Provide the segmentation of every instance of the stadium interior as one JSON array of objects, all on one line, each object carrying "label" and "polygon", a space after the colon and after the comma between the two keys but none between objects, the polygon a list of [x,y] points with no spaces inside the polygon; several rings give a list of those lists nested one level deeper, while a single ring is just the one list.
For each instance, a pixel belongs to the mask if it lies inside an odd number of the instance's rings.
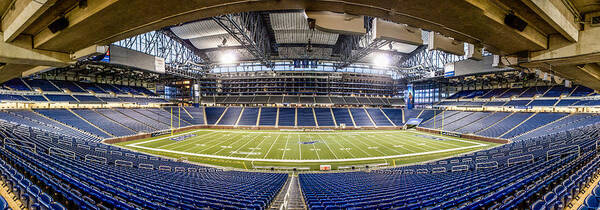
[{"label": "stadium interior", "polygon": [[230,0],[208,1],[170,0],[0,0],[0,205],[0,209],[394,209],[600,209],[600,0],[417,0],[373,1],[351,0]]}]

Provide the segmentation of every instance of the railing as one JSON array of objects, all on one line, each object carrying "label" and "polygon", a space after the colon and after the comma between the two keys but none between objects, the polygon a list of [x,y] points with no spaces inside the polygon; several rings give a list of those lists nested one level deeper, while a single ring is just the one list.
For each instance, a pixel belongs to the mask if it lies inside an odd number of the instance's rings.
[{"label": "railing", "polygon": [[[570,145],[572,146],[560,147],[562,148],[552,149],[547,151],[547,158],[545,159],[549,160],[551,157],[558,156],[575,153],[579,156],[581,155],[581,147],[578,145]],[[555,152],[553,151],[559,151],[559,152],[554,154],[550,154],[551,152]],[[566,148],[566,151],[562,151],[565,150]]]},{"label": "railing", "polygon": [[498,166],[498,162],[496,161],[491,161],[489,162],[478,163],[475,165],[475,169],[477,170],[480,169],[493,168],[497,168]]},{"label": "railing", "polygon": [[469,170],[469,166],[467,165],[455,165],[457,166],[452,166],[451,170],[452,172],[463,171],[467,171]]},{"label": "railing", "polygon": [[150,164],[140,163],[138,166],[138,168],[153,170],[154,169],[154,165]]},{"label": "railing", "polygon": [[526,162],[532,162],[534,161],[534,157],[533,154],[526,154],[528,155],[524,155],[516,157],[509,158],[507,161],[507,165],[510,166],[512,164],[516,164]]},{"label": "railing", "polygon": [[87,154],[89,155],[85,155],[85,158],[84,158],[87,163],[87,161],[91,162],[94,162],[102,164],[107,164],[107,158],[103,157],[102,157],[91,155]]},{"label": "railing", "polygon": [[66,150],[54,147],[50,147],[49,150],[48,154],[51,155],[56,155],[76,159],[76,153],[72,151],[68,150]]},{"label": "railing", "polygon": [[118,166],[122,166],[133,167],[133,162],[129,161],[121,160],[115,160],[115,165]]},{"label": "railing", "polygon": [[443,173],[447,171],[446,167],[437,167],[435,168],[434,168],[430,171],[433,173]]},{"label": "railing", "polygon": [[12,146],[18,147],[24,149],[28,149],[35,153],[37,153],[37,148],[36,144],[33,143],[25,140],[16,139],[12,138],[4,138],[3,141],[4,148],[6,148],[7,145]]}]

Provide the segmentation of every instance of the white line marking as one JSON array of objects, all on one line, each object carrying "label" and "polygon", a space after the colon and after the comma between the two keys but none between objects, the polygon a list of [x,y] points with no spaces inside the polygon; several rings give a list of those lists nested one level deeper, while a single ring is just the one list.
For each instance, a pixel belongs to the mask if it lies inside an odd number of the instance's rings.
[{"label": "white line marking", "polygon": [[213,158],[217,158],[231,160],[256,161],[281,162],[292,162],[296,163],[303,162],[341,162],[354,161],[373,160],[393,158],[410,157],[415,156],[432,154],[449,152],[453,151],[462,150],[481,147],[485,145],[476,145],[465,147],[434,151],[406,154],[386,156],[345,159],[333,159],[311,160],[299,160],[287,159],[289,160],[281,159],[261,159],[247,158],[231,157],[214,155],[200,154],[185,152],[167,150],[163,149],[151,148],[140,146],[135,145],[130,147],[149,150],[161,152],[166,152],[184,155],[204,157]]}]

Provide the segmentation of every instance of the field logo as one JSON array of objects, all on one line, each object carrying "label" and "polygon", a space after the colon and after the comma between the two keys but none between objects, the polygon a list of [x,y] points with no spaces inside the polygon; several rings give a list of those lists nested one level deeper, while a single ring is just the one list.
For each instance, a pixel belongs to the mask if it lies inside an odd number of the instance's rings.
[{"label": "field logo", "polygon": [[302,144],[306,144],[307,145],[319,143],[319,141],[314,140],[316,141],[312,141],[304,142],[300,141],[297,143]]},{"label": "field logo", "polygon": [[424,138],[428,138],[430,139],[444,141],[449,139],[434,136],[424,135],[415,135],[415,136]]},{"label": "field logo", "polygon": [[184,140],[188,138],[194,137],[197,135],[195,134],[189,134],[187,135],[179,136],[170,138],[170,140],[179,141],[180,141]]}]

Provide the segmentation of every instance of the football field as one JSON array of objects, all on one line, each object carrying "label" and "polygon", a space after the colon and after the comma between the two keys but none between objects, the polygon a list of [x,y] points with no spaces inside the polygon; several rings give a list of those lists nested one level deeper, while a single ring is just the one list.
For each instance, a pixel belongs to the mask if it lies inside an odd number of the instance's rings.
[{"label": "football field", "polygon": [[117,145],[130,149],[153,154],[184,159],[195,162],[212,165],[248,169],[265,169],[276,168],[285,169],[296,168],[300,170],[318,170],[321,165],[331,165],[332,169],[343,169],[352,167],[379,166],[395,166],[437,159],[488,148],[497,145],[493,143],[471,140],[425,133],[413,130],[405,131],[398,130],[392,131],[373,130],[367,131],[322,131],[236,130],[200,129],[155,137],[151,138],[119,143]]}]

